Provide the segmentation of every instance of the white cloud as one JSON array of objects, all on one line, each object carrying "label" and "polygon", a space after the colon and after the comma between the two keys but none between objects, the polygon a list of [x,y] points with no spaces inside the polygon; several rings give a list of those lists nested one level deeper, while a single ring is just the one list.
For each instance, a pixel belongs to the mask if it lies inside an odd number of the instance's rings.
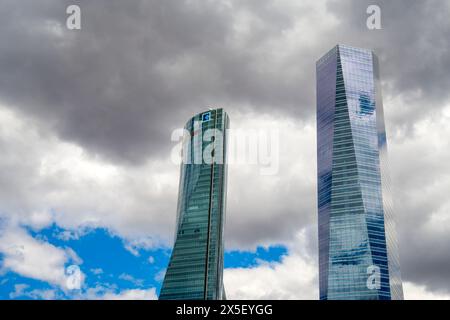
[{"label": "white cloud", "polygon": [[[22,118],[5,108],[0,108],[1,144],[4,150],[0,165],[8,169],[3,172],[24,172],[23,182],[20,178],[6,190],[0,191],[0,198],[8,218],[38,229],[54,221],[61,226],[74,229],[60,235],[62,239],[76,239],[90,225],[104,226],[123,236],[126,249],[137,256],[140,249],[150,249],[161,244],[160,239],[172,239],[179,168],[170,164],[150,163],[138,168],[128,168],[106,163],[100,158],[90,156],[77,146],[60,141],[50,134],[41,132],[30,119]],[[280,128],[280,172],[274,176],[261,176],[258,165],[230,165],[229,180],[226,240],[229,247],[243,249],[278,243],[291,243],[299,229],[314,227],[316,211],[315,179],[315,126],[286,118],[248,113],[234,113],[233,128]],[[409,227],[413,215],[424,222],[414,234],[429,238],[437,232],[443,236],[447,233],[449,201],[445,191],[449,189],[450,163],[448,132],[449,112],[447,107],[441,114],[433,114],[417,123],[410,133],[400,127],[390,131],[389,147],[394,188],[397,198],[398,227],[401,235],[400,254],[408,249],[402,244],[412,235]],[[290,253],[281,263],[269,265],[264,264],[248,269],[235,269],[225,271],[229,298],[265,298],[270,297],[303,298],[317,299],[316,285],[311,285],[312,272],[286,280],[291,271],[294,276],[297,265],[311,271],[310,260],[292,253],[295,246],[290,246]],[[27,250],[26,264],[12,253],[7,254],[4,265],[23,275],[61,284],[63,280],[63,265],[71,252],[34,239],[22,231],[12,241],[36,245],[40,250],[51,252],[53,257],[39,273],[41,260]],[[386,110],[386,120],[393,116],[395,110],[392,106]],[[33,193],[27,192],[26,184],[32,185]],[[427,174],[409,174],[422,171],[427,167]],[[267,278],[273,285],[264,287]],[[311,249],[303,247],[305,251],[311,254]],[[241,276],[249,281],[239,282]],[[22,162],[21,154],[28,154]],[[308,290],[294,290],[295,286]],[[9,233],[1,237],[14,237]],[[314,242],[317,235],[308,240]],[[158,280],[165,274],[161,271]],[[4,251],[6,241],[2,241]]]},{"label": "white cloud", "polygon": [[142,249],[144,250],[148,250],[156,247],[161,244],[150,236],[142,236],[140,237],[136,237],[129,239],[125,239],[125,249],[126,249],[136,257],[140,256],[139,250]]},{"label": "white cloud", "polygon": [[[0,160],[0,167],[8,168],[6,177],[0,174],[0,182],[14,181],[8,188],[0,191],[0,199],[3,208],[2,214],[18,222],[39,229],[54,222],[65,230],[57,236],[61,239],[76,239],[91,227],[104,227],[123,238],[125,246],[132,254],[139,255],[139,249],[149,249],[170,243],[173,238],[180,167],[168,161],[153,161],[137,167],[122,166],[110,163],[94,155],[87,154],[80,146],[59,140],[53,134],[42,129],[33,121],[24,116],[20,116],[6,107],[0,107],[1,144],[4,156]],[[276,127],[280,132],[280,144],[279,171],[275,176],[260,176],[261,167],[250,165],[231,165],[229,171],[227,226],[227,244],[241,249],[290,240],[298,229],[311,222],[314,213],[315,199],[314,179],[315,175],[314,126],[286,118],[253,113],[233,113],[233,128],[264,130]],[[271,219],[279,219],[279,224],[266,224]],[[26,154],[26,161],[22,161],[22,154]],[[299,192],[304,194],[303,198],[298,197]],[[257,204],[253,199],[261,199]],[[14,173],[14,178],[8,175]]]},{"label": "white cloud", "polygon": [[136,253],[139,248],[146,249],[166,243],[172,239],[172,228],[175,221],[176,195],[178,188],[178,167],[169,161],[156,161],[137,167],[125,167],[109,163],[94,155],[89,155],[79,146],[59,140],[55,135],[41,128],[31,119],[16,113],[9,108],[0,105],[0,146],[2,150],[0,184],[8,187],[0,189],[0,200],[2,207],[0,215],[16,223],[27,225],[38,230],[55,222],[61,227],[67,229],[66,233],[59,235],[61,239],[76,239],[81,231],[94,227],[104,227],[126,239],[130,251]]},{"label": "white cloud", "polygon": [[228,190],[226,228],[226,243],[228,248],[245,249],[254,249],[259,245],[268,245],[276,243],[286,243],[292,241],[299,230],[314,223],[316,208],[315,180],[316,176],[315,127],[308,123],[288,118],[254,113],[237,113],[231,115],[232,129],[237,128],[245,130],[262,130],[268,133],[275,127],[279,132],[279,153],[278,157],[279,169],[275,175],[266,176],[261,174],[261,166],[249,164],[233,164],[229,166]]},{"label": "white cloud", "polygon": [[427,290],[425,286],[417,285],[413,283],[409,282],[404,282],[403,286],[404,286],[405,301],[406,300],[450,300],[450,294],[441,292],[432,292]]},{"label": "white cloud", "polygon": [[245,268],[225,269],[224,277],[224,281],[227,298],[232,299],[242,299],[246,300],[251,299],[263,300],[272,299],[287,299],[314,300],[318,299],[317,264],[314,258],[307,256],[305,246],[306,240],[303,233],[300,233],[297,238],[296,249],[291,249],[288,255],[282,257],[282,261],[269,263],[265,262],[260,262],[257,266],[250,268]]},{"label": "white cloud", "polygon": [[69,257],[72,263],[77,265],[81,265],[83,262],[83,261],[76,253],[72,248],[68,247],[65,248],[66,253]]},{"label": "white cloud", "polygon": [[104,273],[102,268],[94,268],[89,270],[91,271],[91,272],[96,275],[100,275]]},{"label": "white cloud", "polygon": [[36,290],[31,290],[31,291],[27,293],[27,296],[33,299],[40,300],[53,300],[58,299],[58,296],[56,290],[52,289],[44,290],[34,289]]},{"label": "white cloud", "polygon": [[164,269],[160,270],[154,277],[154,280],[161,283],[164,279],[166,271],[166,269]]},{"label": "white cloud", "polygon": [[[420,25],[421,31],[406,22],[428,15],[425,7],[402,8],[397,5],[391,7],[391,31],[366,36],[364,4],[357,1],[298,1],[288,0],[266,1],[255,6],[247,2],[224,0],[219,5],[181,6],[172,1],[164,1],[165,8],[179,18],[185,30],[158,25],[158,19],[150,19],[155,31],[150,38],[155,43],[146,54],[123,55],[120,48],[138,52],[143,48],[133,48],[134,37],[123,37],[131,47],[118,41],[95,43],[96,47],[118,45],[111,56],[101,56],[100,68],[86,69],[78,79],[78,67],[86,60],[95,61],[97,50],[86,50],[87,56],[73,56],[78,63],[48,65],[48,53],[58,62],[70,58],[71,51],[59,51],[67,42],[61,40],[61,29],[48,14],[46,7],[31,16],[37,31],[36,37],[18,37],[11,34],[10,39],[39,39],[10,48],[11,58],[19,52],[27,53],[34,66],[6,65],[2,98],[17,102],[17,106],[0,107],[0,215],[38,230],[54,223],[70,230],[61,234],[61,239],[76,239],[84,226],[101,226],[122,237],[127,249],[132,253],[169,243],[173,236],[179,168],[168,162],[157,160],[133,167],[122,166],[105,160],[104,155],[125,155],[158,153],[160,133],[173,123],[167,121],[211,98],[230,106],[232,127],[263,127],[274,125],[283,127],[279,175],[271,177],[260,177],[259,169],[251,166],[230,167],[226,240],[228,247],[246,249],[261,245],[292,242],[297,231],[316,225],[315,176],[315,133],[311,118],[303,124],[298,117],[313,114],[314,63],[319,54],[329,49],[337,38],[365,46],[377,46],[387,75],[391,74],[391,86],[384,87],[399,100],[385,100],[387,128],[391,134],[389,141],[401,252],[406,279],[424,283],[435,277],[437,286],[449,288],[449,263],[448,255],[450,208],[448,193],[450,183],[449,106],[441,113],[431,114],[438,109],[422,103],[410,103],[421,99],[441,101],[447,97],[446,47],[445,32],[448,28],[445,15],[436,17],[432,24]],[[120,32],[142,38],[136,31],[142,22],[125,4],[121,16]],[[281,273],[290,263],[290,258],[270,267],[262,265],[251,272]],[[92,89],[99,79],[111,79],[101,94]],[[27,113],[41,118],[55,132],[44,130]],[[415,52],[428,54],[404,55],[403,43],[411,44]],[[97,19],[95,31],[111,31],[110,26]],[[152,72],[136,72],[144,59]],[[80,145],[66,142],[56,136],[56,130],[63,137],[79,141]],[[51,251],[44,242],[33,239],[43,251]],[[113,68],[122,57],[131,58],[122,60],[120,73]],[[265,115],[235,110],[256,110],[272,114]],[[397,123],[407,123],[413,128],[396,127]],[[9,256],[9,263],[18,268],[15,258]],[[202,28],[212,20],[216,28]],[[16,113],[12,109],[26,110],[26,114]],[[421,56],[421,63],[414,63],[415,56]],[[96,3],[91,10],[101,9],[101,4]],[[160,11],[148,5],[149,13]],[[297,258],[292,245],[290,257]],[[294,120],[282,117],[290,112]],[[428,50],[430,43],[439,50]],[[13,19],[20,27],[24,21]],[[40,55],[31,55],[37,47]],[[135,141],[145,141],[131,148]],[[148,76],[155,71],[156,80]],[[448,7],[435,7],[442,12]],[[28,267],[21,271],[32,274]],[[242,108],[242,100],[250,104]],[[10,6],[15,11],[23,8]]]},{"label": "white cloud", "polygon": [[9,298],[12,299],[14,299],[23,295],[24,295],[25,291],[29,286],[25,284],[15,284],[14,287],[14,292],[12,292],[9,294]]},{"label": "white cloud", "polygon": [[157,300],[156,289],[152,288],[147,290],[133,289],[121,291],[119,294],[108,293],[101,297],[105,300]]},{"label": "white cloud", "polygon": [[67,277],[65,273],[65,264],[71,261],[74,263],[79,262],[79,259],[74,251],[69,248],[63,249],[41,240],[38,240],[29,235],[24,229],[17,227],[7,227],[0,231],[0,252],[4,255],[2,268],[6,270],[10,270],[25,277],[41,280],[60,287],[65,290]]},{"label": "white cloud", "polygon": [[264,263],[252,268],[225,269],[224,280],[226,293],[228,299],[242,299],[246,300],[251,299],[263,300],[272,299],[285,299],[316,300],[318,297],[318,291],[315,279],[317,271],[314,264],[297,255],[290,255],[283,258],[280,263]]},{"label": "white cloud", "polygon": [[[179,166],[158,161],[133,168],[111,164],[96,156],[88,154],[79,146],[61,141],[49,132],[43,131],[30,119],[19,115],[5,107],[0,107],[0,145],[2,150],[0,182],[9,187],[0,190],[3,217],[39,229],[54,222],[70,231],[60,235],[60,239],[75,239],[90,226],[103,226],[123,237],[126,249],[139,256],[139,249],[150,249],[170,242],[173,236],[179,173]],[[278,116],[248,112],[236,113],[232,115],[232,128],[280,128],[280,172],[274,176],[260,176],[260,167],[249,165],[230,165],[226,238],[228,248],[252,249],[256,246],[278,243],[291,243],[299,230],[316,226],[316,181],[315,127],[309,123]],[[404,271],[417,263],[405,243],[411,243],[411,237],[418,237],[416,248],[430,254],[434,243],[425,241],[439,235],[441,241],[447,238],[450,202],[446,192],[450,187],[449,107],[418,121],[410,131],[402,127],[394,127],[388,120],[395,118],[396,109],[389,100],[385,103],[393,183],[400,240],[400,255],[408,257],[408,265],[403,265]],[[29,251],[24,265],[18,255],[13,255],[2,240],[1,250],[9,250],[3,265],[23,275],[61,284],[64,261],[70,257],[71,252],[34,239],[20,230],[13,240],[38,246],[39,250],[51,252],[53,257],[41,272],[36,272],[42,263]],[[238,292],[230,291],[230,297],[250,297],[261,284],[258,276],[266,277],[274,282],[291,268],[307,261],[292,253],[280,263],[273,265],[260,265],[256,268],[227,270],[227,281],[237,281],[236,275],[249,278],[246,288]],[[286,287],[290,283],[279,280],[279,293],[274,289],[262,291],[254,297],[272,296],[276,292],[281,297],[318,297],[309,290],[297,292]],[[427,283],[431,271],[421,278],[413,278],[418,283]],[[421,221],[412,234],[410,226],[413,221]],[[309,241],[317,241],[315,233]],[[440,253],[442,259],[449,255]],[[432,287],[427,287],[433,295]],[[303,248],[310,253],[310,248]]]},{"label": "white cloud", "polygon": [[56,290],[52,289],[43,290],[37,289],[32,290],[28,290],[29,286],[30,285],[22,284],[18,284],[14,285],[14,292],[9,293],[9,297],[10,299],[21,298],[33,299],[48,300],[53,300],[57,298]]},{"label": "white cloud", "polygon": [[142,279],[137,279],[135,278],[131,275],[125,273],[121,273],[123,274],[119,275],[119,279],[131,282],[132,283],[136,286],[139,287],[143,286],[144,280]]},{"label": "white cloud", "polygon": [[[419,286],[426,286],[429,292],[444,290],[450,291],[449,273],[450,257],[448,253],[448,245],[450,241],[449,231],[450,213],[450,199],[447,194],[450,189],[450,122],[450,105],[440,110],[430,111],[426,116],[417,121],[409,127],[388,125],[390,136],[388,143],[393,186],[392,191],[394,195],[394,205],[397,221],[400,249],[401,267],[405,282],[412,282]],[[402,114],[403,110],[396,110],[397,103],[401,106],[404,102],[400,99],[395,105],[390,105],[386,112],[387,120],[395,118],[397,113]]]},{"label": "white cloud", "polygon": [[156,288],[142,289],[129,289],[123,290],[119,292],[115,292],[114,288],[110,288],[101,286],[98,286],[93,288],[89,288],[84,295],[78,297],[82,299],[99,300],[157,300]]}]

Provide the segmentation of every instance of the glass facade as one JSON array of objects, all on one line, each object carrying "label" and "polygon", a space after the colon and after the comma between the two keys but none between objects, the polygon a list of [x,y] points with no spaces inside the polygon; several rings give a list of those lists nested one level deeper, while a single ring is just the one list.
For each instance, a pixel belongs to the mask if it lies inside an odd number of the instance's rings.
[{"label": "glass facade", "polygon": [[183,146],[183,156],[184,160],[181,166],[175,242],[173,250],[165,276],[159,298],[165,300],[218,300],[225,299],[225,292],[223,284],[223,261],[224,249],[223,240],[225,216],[227,176],[226,153],[226,132],[229,127],[229,117],[222,109],[215,109],[194,116],[185,126],[186,134]]},{"label": "glass facade", "polygon": [[320,299],[357,300],[379,300],[404,299],[400,273],[398,251],[396,239],[386,153],[387,151],[382,100],[377,56],[369,50],[338,45],[317,61],[317,146],[318,168],[318,214]]}]

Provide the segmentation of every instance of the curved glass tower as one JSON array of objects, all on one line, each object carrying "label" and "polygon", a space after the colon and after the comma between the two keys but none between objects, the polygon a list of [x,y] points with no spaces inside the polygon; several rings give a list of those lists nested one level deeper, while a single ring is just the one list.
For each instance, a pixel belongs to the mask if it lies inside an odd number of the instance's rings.
[{"label": "curved glass tower", "polygon": [[185,124],[185,137],[183,145],[183,162],[181,167],[175,241],[174,247],[164,279],[159,298],[163,300],[187,299],[192,300],[216,300],[225,299],[225,293],[223,283],[223,239],[226,205],[227,166],[225,161],[226,157],[226,133],[229,126],[229,117],[222,109],[215,109],[196,115]]},{"label": "curved glass tower", "polygon": [[378,300],[403,299],[403,295],[389,181],[386,159],[387,146],[377,57],[373,51],[338,45],[318,60],[316,68],[317,76],[317,126],[319,261],[320,299],[337,299]]}]

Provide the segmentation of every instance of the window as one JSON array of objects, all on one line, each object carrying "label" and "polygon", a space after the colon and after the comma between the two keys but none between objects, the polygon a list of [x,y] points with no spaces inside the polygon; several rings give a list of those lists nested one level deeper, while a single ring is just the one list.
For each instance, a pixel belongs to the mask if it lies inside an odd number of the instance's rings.
[{"label": "window", "polygon": [[211,119],[211,112],[207,112],[207,113],[202,114],[202,120],[203,122],[210,121]]}]

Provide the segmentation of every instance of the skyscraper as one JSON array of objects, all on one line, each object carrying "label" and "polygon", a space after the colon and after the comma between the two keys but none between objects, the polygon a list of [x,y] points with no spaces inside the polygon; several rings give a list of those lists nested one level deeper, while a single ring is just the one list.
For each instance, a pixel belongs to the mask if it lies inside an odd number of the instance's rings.
[{"label": "skyscraper", "polygon": [[369,50],[338,45],[318,60],[316,67],[317,79],[317,135],[318,181],[319,261],[320,299],[355,299],[359,300],[372,299],[378,300],[403,299],[397,243],[394,223],[386,154],[387,150],[378,62],[376,55]]},{"label": "skyscraper", "polygon": [[183,162],[181,166],[177,215],[175,243],[161,290],[159,298],[167,300],[183,299],[218,300],[225,299],[225,292],[223,284],[223,239],[226,205],[227,168],[226,159],[226,132],[229,127],[229,116],[221,109],[215,109],[196,115],[185,124],[185,137],[183,145]]}]

